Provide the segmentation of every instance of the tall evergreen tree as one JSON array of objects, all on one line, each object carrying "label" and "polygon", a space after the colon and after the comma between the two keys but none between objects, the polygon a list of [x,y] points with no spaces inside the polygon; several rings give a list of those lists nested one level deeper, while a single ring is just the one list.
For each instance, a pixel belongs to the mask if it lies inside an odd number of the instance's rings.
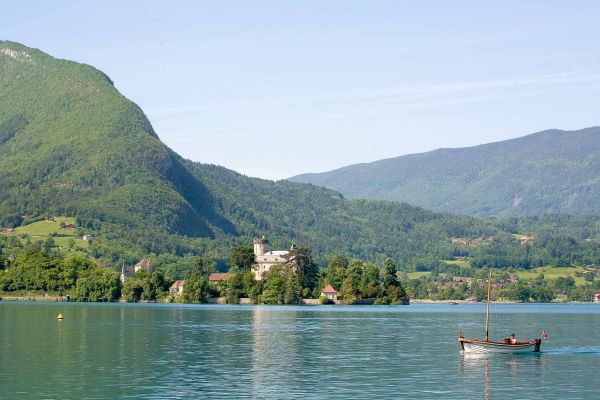
[{"label": "tall evergreen tree", "polygon": [[250,269],[255,262],[255,256],[253,246],[247,245],[242,245],[234,248],[233,249],[230,254],[229,266],[231,270],[231,268],[236,267],[240,270]]},{"label": "tall evergreen tree", "polygon": [[192,266],[192,271],[190,275],[186,280],[184,287],[183,294],[184,301],[187,303],[205,303],[210,296],[209,283],[207,273],[207,268],[208,260],[203,257],[196,257]]}]

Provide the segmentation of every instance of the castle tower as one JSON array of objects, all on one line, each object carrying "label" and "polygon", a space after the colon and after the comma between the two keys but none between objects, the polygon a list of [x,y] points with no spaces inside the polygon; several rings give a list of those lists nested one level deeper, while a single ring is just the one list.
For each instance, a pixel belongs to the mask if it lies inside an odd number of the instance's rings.
[{"label": "castle tower", "polygon": [[261,256],[265,254],[268,250],[267,249],[269,241],[268,240],[265,236],[262,236],[262,238],[254,238],[254,252],[255,256]]}]

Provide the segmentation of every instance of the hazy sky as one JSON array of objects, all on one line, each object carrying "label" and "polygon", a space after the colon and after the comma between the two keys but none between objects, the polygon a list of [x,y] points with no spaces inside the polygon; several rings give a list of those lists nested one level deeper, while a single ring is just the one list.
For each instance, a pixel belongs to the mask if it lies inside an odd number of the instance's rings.
[{"label": "hazy sky", "polygon": [[169,146],[191,160],[222,165],[250,176],[278,179],[306,172],[319,172],[351,164],[446,147],[461,147],[511,138],[549,128],[576,129],[600,124],[600,2],[596,1],[407,1],[306,1],[52,1],[26,2],[1,0],[0,38],[16,41],[58,57],[91,64],[107,73],[121,92],[143,108],[161,139]]}]

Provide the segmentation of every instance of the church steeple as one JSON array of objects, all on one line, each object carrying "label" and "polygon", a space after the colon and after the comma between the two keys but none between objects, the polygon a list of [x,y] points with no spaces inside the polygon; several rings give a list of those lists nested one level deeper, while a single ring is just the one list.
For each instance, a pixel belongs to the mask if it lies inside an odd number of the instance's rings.
[{"label": "church steeple", "polygon": [[125,281],[125,265],[123,262],[122,267],[122,268],[120,276],[120,280],[123,285]]}]

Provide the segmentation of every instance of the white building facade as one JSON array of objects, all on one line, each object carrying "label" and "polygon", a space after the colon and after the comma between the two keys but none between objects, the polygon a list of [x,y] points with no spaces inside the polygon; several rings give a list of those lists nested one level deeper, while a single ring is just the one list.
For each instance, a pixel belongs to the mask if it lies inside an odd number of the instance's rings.
[{"label": "white building facade", "polygon": [[[254,247],[255,263],[252,267],[252,271],[254,275],[255,280],[262,280],[265,273],[266,274],[273,265],[282,264],[295,263],[293,259],[289,257],[290,251],[286,250],[270,251],[268,249],[269,240],[264,236],[260,238],[254,238]],[[294,245],[290,248],[293,249]]]}]

